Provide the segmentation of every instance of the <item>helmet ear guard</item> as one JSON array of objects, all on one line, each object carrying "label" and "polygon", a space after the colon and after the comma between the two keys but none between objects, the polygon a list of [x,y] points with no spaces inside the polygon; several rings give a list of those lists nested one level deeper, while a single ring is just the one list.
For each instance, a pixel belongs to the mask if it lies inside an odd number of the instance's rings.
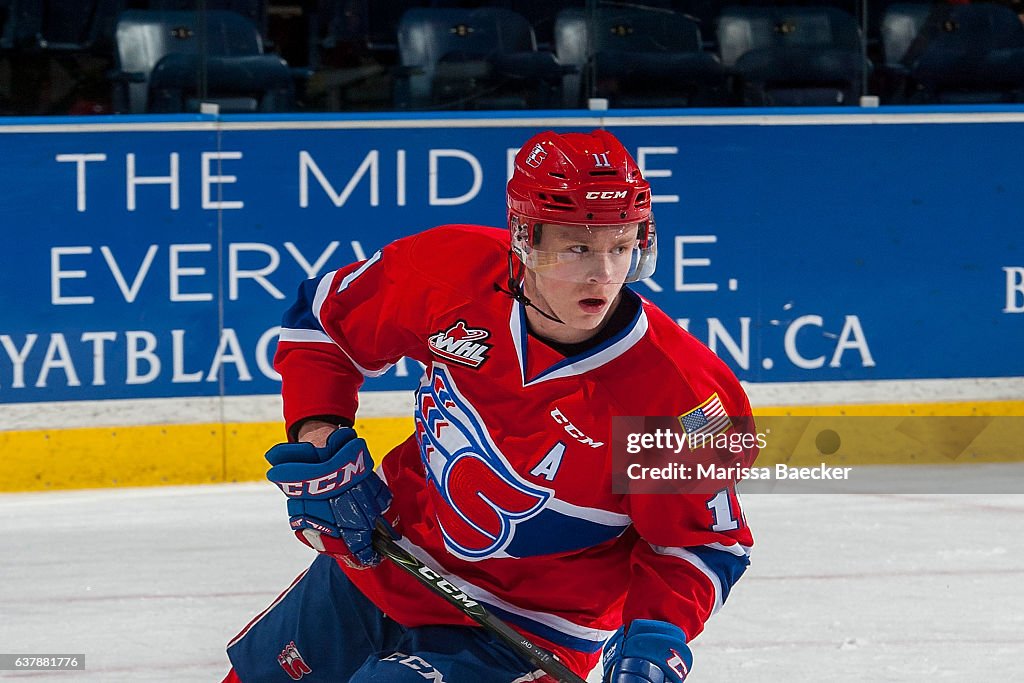
[{"label": "helmet ear guard", "polygon": [[657,259],[657,233],[654,218],[652,213],[647,223],[645,236],[634,250],[635,261],[631,265],[630,271],[625,282],[632,282],[645,279],[652,276],[655,272]]},{"label": "helmet ear guard", "polygon": [[512,252],[525,264],[532,246],[533,241],[529,222],[515,215],[510,212],[508,219],[511,239],[510,246]]}]

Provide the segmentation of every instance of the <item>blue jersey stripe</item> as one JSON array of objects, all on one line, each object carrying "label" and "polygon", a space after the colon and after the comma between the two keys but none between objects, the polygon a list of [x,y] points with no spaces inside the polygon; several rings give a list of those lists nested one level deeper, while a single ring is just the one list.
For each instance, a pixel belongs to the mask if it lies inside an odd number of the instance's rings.
[{"label": "blue jersey stripe", "polygon": [[516,533],[511,542],[504,549],[506,553],[514,557],[528,557],[558,553],[596,546],[621,535],[630,525],[608,525],[567,515],[557,511],[546,509],[534,517],[517,525]]},{"label": "blue jersey stripe", "polygon": [[295,302],[284,314],[282,320],[282,327],[290,329],[305,329],[325,332],[312,310],[312,305],[321,277],[307,280],[300,284]]},{"label": "blue jersey stripe", "polygon": [[703,546],[692,546],[685,549],[699,557],[710,570],[718,577],[722,592],[721,601],[725,602],[733,585],[737,582],[751,562],[746,555],[738,556],[729,552]]}]

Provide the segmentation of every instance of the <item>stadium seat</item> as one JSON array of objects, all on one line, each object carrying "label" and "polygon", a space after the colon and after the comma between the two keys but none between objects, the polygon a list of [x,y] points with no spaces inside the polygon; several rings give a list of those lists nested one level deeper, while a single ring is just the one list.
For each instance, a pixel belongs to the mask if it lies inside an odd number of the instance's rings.
[{"label": "stadium seat", "polygon": [[882,17],[880,32],[882,51],[882,62],[877,69],[882,78],[882,88],[888,102],[902,102],[906,101],[909,71],[903,61],[911,45],[916,38],[932,9],[931,3],[919,2],[915,3],[895,3],[887,6]]},{"label": "stadium seat", "polygon": [[732,72],[738,96],[745,105],[768,106],[856,105],[862,90],[862,85],[870,66],[864,55],[860,29],[854,16],[833,7],[744,7],[732,6],[724,9],[718,21],[717,36],[722,63]]},{"label": "stadium seat", "polygon": [[[588,11],[574,8],[563,10],[556,19],[555,34],[556,53],[560,62],[578,66],[583,74],[567,74],[563,84],[564,106],[579,106],[585,96],[607,98],[613,107],[681,107],[720,104],[723,95],[724,71],[717,57],[703,51],[700,32],[696,21],[682,14],[664,10],[603,5],[593,15],[593,31],[588,33]],[[584,79],[589,79],[590,87],[584,87]]]},{"label": "stadium seat", "polygon": [[18,32],[17,9],[14,0],[0,0],[0,50],[6,51],[15,49],[17,45],[19,36]]},{"label": "stadium seat", "polygon": [[936,5],[902,59],[913,85],[909,101],[928,103],[1024,102],[1024,26],[1014,11],[1003,5],[991,4]]},{"label": "stadium seat", "polygon": [[292,75],[286,63],[278,57],[263,54],[262,40],[255,26],[244,17],[229,11],[189,12],[132,10],[119,16],[115,35],[117,68],[113,74],[115,110],[125,113],[197,111],[201,101],[218,103],[223,111],[285,111],[292,106],[293,94]]},{"label": "stadium seat", "polygon": [[894,67],[901,65],[911,45],[917,36],[932,10],[932,3],[896,3],[887,7],[881,23],[881,35],[885,64]]},{"label": "stadium seat", "polygon": [[506,7],[524,16],[532,26],[540,49],[554,50],[554,28],[558,12],[571,7],[583,8],[587,0],[560,0],[556,3],[549,0],[508,0]]},{"label": "stadium seat", "polygon": [[433,8],[416,8],[407,11],[399,22],[398,37],[400,65],[396,72],[394,103],[397,109],[449,108],[456,109],[516,109],[547,106],[554,100],[564,71],[551,52],[538,52],[532,28],[521,15],[503,8],[483,8],[468,10]]}]

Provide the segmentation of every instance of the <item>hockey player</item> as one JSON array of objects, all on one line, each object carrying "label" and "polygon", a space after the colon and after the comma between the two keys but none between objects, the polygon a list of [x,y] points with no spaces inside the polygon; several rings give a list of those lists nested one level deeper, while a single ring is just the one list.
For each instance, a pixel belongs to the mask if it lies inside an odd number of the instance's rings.
[{"label": "hockey player", "polygon": [[[649,185],[620,141],[600,129],[589,134],[540,133],[521,147],[507,188],[508,230],[453,224],[397,240],[367,259],[304,283],[285,317],[274,367],[281,373],[288,441],[268,451],[269,478],[286,492],[292,527],[300,541],[320,552],[309,569],[229,644],[230,681],[369,681],[473,683],[548,680],[525,660],[373,550],[370,536],[377,520],[384,519],[400,545],[584,677],[597,665],[603,647],[605,680],[620,683],[681,682],[692,664],[688,646],[746,568],[752,539],[731,485],[710,495],[615,494],[611,484],[612,416],[749,415],[749,402],[735,377],[715,355],[649,302],[624,285],[653,275],[657,245]],[[362,379],[379,375],[404,356],[426,366],[414,403],[415,432],[384,457],[379,469],[353,428]],[[718,431],[731,428],[728,416],[713,423]]]}]

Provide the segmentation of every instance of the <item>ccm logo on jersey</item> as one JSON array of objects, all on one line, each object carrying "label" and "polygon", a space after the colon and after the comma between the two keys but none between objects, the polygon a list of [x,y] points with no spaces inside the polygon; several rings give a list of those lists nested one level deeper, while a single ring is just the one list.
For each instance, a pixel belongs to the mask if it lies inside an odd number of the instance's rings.
[{"label": "ccm logo on jersey", "polygon": [[628,191],[588,191],[585,196],[587,200],[599,199],[603,200],[618,199],[622,199],[627,197]]},{"label": "ccm logo on jersey", "polygon": [[356,459],[344,465],[337,470],[326,475],[312,479],[294,482],[279,482],[278,485],[288,497],[317,496],[328,493],[348,484],[354,476],[365,473],[365,451],[361,451]]},{"label": "ccm logo on jersey", "polygon": [[558,408],[554,408],[549,414],[557,424],[562,425],[567,434],[571,436],[580,443],[595,448],[599,448],[605,445],[603,442],[595,442],[572,423],[568,419]]},{"label": "ccm logo on jersey", "polygon": [[289,642],[278,656],[278,661],[281,667],[292,680],[300,680],[304,675],[312,672],[307,663],[303,660],[302,656],[298,651],[294,641]]},{"label": "ccm logo on jersey", "polygon": [[468,327],[465,321],[459,320],[456,324],[444,331],[438,332],[428,338],[428,345],[434,354],[444,359],[473,368],[479,368],[487,359],[487,353],[493,346],[482,342],[488,338],[490,334],[488,330]]}]

